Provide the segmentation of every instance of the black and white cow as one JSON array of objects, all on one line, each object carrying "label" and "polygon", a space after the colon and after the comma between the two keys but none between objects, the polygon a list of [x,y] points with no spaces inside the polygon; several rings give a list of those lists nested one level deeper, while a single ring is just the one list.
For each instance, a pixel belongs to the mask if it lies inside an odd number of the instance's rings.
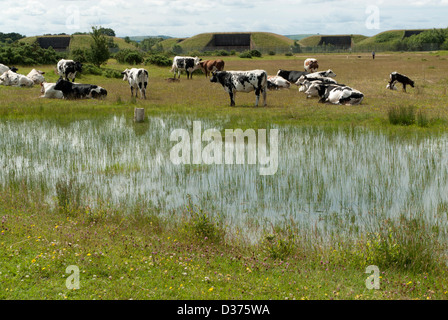
[{"label": "black and white cow", "polygon": [[41,86],[41,91],[42,95],[39,97],[42,98],[59,99],[63,99],[63,95],[62,91],[53,89],[55,88],[56,83],[50,83],[44,82],[40,84]]},{"label": "black and white cow", "polygon": [[330,78],[322,78],[320,79],[315,79],[307,80],[307,79],[302,82],[301,81],[301,86],[299,88],[299,92],[303,92],[307,94],[307,98],[315,97],[319,97],[318,91],[314,90],[308,91],[313,84],[331,84],[335,86],[346,86],[343,84],[338,84],[334,79]]},{"label": "black and white cow", "polygon": [[56,90],[62,91],[63,95],[65,99],[72,99],[95,98],[103,98],[107,96],[107,91],[103,88],[99,86],[95,85],[87,84],[76,84],[65,80],[61,77],[56,83],[53,89]]},{"label": "black and white cow", "polygon": [[58,74],[66,80],[69,81],[71,78],[72,82],[75,82],[76,74],[78,72],[82,72],[82,63],[73,61],[74,60],[68,60],[62,59],[57,63],[57,68]]},{"label": "black and white cow", "polygon": [[309,72],[303,71],[289,71],[281,69],[279,69],[277,73],[277,76],[279,76],[283,78],[291,83],[296,83],[299,78],[303,75],[305,75],[309,74]]},{"label": "black and white cow", "polygon": [[414,88],[415,82],[405,75],[401,74],[397,72],[392,72],[390,75],[390,80],[387,86],[386,85],[386,89],[395,90],[397,90],[396,86],[395,88],[395,83],[397,82],[401,83],[403,87],[403,91],[406,92],[406,85],[409,85]]},{"label": "black and white cow", "polygon": [[331,84],[313,83],[310,87],[305,93],[312,95],[317,94],[320,98],[319,102],[324,103],[328,102],[333,104],[344,105],[356,105],[361,103],[364,97],[364,95],[359,91],[354,89],[347,86],[343,86],[336,84]]},{"label": "black and white cow", "polygon": [[133,68],[129,69],[125,69],[122,73],[123,77],[123,81],[128,81],[131,91],[131,96],[133,96],[134,87],[136,91],[135,95],[137,98],[137,90],[140,90],[141,99],[142,98],[146,99],[146,90],[148,82],[148,71],[142,68]]},{"label": "black and white cow", "polygon": [[255,106],[258,106],[260,96],[260,92],[263,96],[264,106],[268,105],[266,101],[267,85],[267,74],[265,70],[254,70],[250,71],[216,71],[212,72],[212,76],[210,81],[214,83],[220,83],[225,91],[229,93],[231,103],[230,106],[235,106],[235,96],[236,92],[248,92],[255,91],[256,99]]},{"label": "black and white cow", "polygon": [[195,70],[201,68],[200,64],[199,63],[203,60],[197,57],[179,56],[175,56],[173,60],[172,69],[169,71],[174,73],[174,80],[176,77],[176,71],[178,74],[178,78],[180,78],[180,75],[181,71],[185,71],[187,75],[187,79],[191,78],[192,80],[192,75]]}]

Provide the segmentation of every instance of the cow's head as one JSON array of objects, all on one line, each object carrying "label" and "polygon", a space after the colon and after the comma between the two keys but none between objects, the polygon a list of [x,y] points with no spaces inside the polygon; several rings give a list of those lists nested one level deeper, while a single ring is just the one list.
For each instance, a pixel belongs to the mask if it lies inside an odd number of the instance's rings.
[{"label": "cow's head", "polygon": [[396,86],[392,83],[393,84],[389,83],[388,83],[386,87],[386,89],[395,90],[397,90]]},{"label": "cow's head", "polygon": [[75,62],[75,71],[82,72],[82,65],[83,67],[82,63],[78,62]]},{"label": "cow's head", "polygon": [[197,57],[198,56],[194,57],[194,69],[198,69],[201,68],[200,61],[201,63],[202,59]]},{"label": "cow's head", "polygon": [[72,83],[63,79],[61,76],[56,83],[54,89],[57,90],[63,91],[68,89],[72,87]]},{"label": "cow's head", "polygon": [[331,69],[327,69],[329,70],[325,71],[325,76],[328,77],[336,77],[336,75]]},{"label": "cow's head", "polygon": [[306,81],[306,77],[303,75],[295,82],[295,86],[296,85],[298,86],[303,85],[304,81]]},{"label": "cow's head", "polygon": [[219,82],[219,75],[223,72],[221,71],[212,71],[212,76],[210,78],[210,82],[214,83]]},{"label": "cow's head", "polygon": [[128,69],[126,69],[122,72],[121,73],[123,76],[123,81],[127,81],[128,79],[130,70]]},{"label": "cow's head", "polygon": [[0,85],[2,85],[9,86],[11,82],[8,72],[3,73],[0,77]]}]

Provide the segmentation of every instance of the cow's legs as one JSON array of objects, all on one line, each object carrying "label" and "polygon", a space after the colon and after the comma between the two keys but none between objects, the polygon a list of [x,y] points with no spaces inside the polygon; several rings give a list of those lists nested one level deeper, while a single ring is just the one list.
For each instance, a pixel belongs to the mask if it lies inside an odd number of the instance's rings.
[{"label": "cow's legs", "polygon": [[144,86],[143,93],[144,99],[146,99],[146,94],[147,82],[144,82]]},{"label": "cow's legs", "polygon": [[403,83],[403,91],[406,92],[406,83]]},{"label": "cow's legs", "polygon": [[235,94],[231,92],[229,92],[229,94],[231,102],[230,106],[235,106],[235,102],[234,97],[235,99]]},{"label": "cow's legs", "polygon": [[267,101],[266,100],[267,94],[266,89],[262,89],[263,98],[263,102],[264,102],[263,106],[266,106],[267,105]]},{"label": "cow's legs", "polygon": [[260,96],[260,91],[261,91],[260,89],[256,89],[255,92],[256,97],[256,101],[255,106],[258,107]]},{"label": "cow's legs", "polygon": [[130,87],[131,91],[131,97],[133,97],[133,90],[134,90],[133,86]]}]

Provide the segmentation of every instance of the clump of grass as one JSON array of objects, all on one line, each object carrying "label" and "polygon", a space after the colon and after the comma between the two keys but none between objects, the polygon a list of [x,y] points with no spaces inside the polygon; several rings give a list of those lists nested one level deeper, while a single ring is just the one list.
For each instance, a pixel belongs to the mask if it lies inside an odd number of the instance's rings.
[{"label": "clump of grass", "polygon": [[62,178],[56,182],[56,192],[59,210],[66,213],[74,212],[78,211],[81,207],[81,202],[82,186],[77,182],[75,178],[66,179]]},{"label": "clump of grass", "polygon": [[222,220],[212,216],[201,208],[192,204],[191,198],[189,195],[188,200],[187,211],[189,215],[189,218],[185,224],[185,228],[187,232],[191,234],[199,240],[206,240],[210,241],[214,243],[220,243],[225,238],[226,232],[225,228],[223,224]]},{"label": "clump of grass", "polygon": [[440,263],[443,245],[439,241],[440,231],[437,227],[429,226],[423,218],[418,216],[411,218],[403,216],[396,220],[387,219],[383,222],[377,232],[369,232],[364,241],[358,242],[358,246],[354,256],[358,255],[359,261],[362,267],[369,265],[377,265],[380,269],[393,268],[404,270],[410,270],[416,272],[421,272],[435,270]]},{"label": "clump of grass", "polygon": [[430,122],[427,115],[421,109],[417,114],[417,125],[420,127],[429,127],[429,124]]},{"label": "clump of grass", "polygon": [[273,259],[284,260],[288,257],[295,251],[296,247],[296,232],[293,224],[286,224],[283,226],[275,226],[271,224],[272,232],[265,232],[265,233],[261,242],[261,248],[267,255]]},{"label": "clump of grass", "polygon": [[388,118],[390,123],[394,125],[403,125],[407,126],[411,125],[415,123],[415,107],[413,106],[400,106],[396,107],[391,107],[388,111]]}]

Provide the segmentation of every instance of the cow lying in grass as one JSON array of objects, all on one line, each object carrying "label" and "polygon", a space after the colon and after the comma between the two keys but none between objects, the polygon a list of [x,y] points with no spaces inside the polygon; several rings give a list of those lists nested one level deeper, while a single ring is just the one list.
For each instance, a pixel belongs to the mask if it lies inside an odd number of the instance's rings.
[{"label": "cow lying in grass", "polygon": [[56,83],[50,83],[44,82],[40,84],[41,86],[41,94],[40,98],[61,99],[65,98],[64,97],[62,91],[53,89],[55,88]]},{"label": "cow lying in grass", "polygon": [[26,76],[24,75],[18,74],[12,71],[13,70],[9,70],[0,75],[0,85],[9,86],[30,87],[34,86],[34,81]]},{"label": "cow lying in grass", "polygon": [[310,87],[305,93],[311,95],[317,94],[320,98],[319,103],[329,103],[341,105],[356,105],[361,103],[364,97],[364,96],[361,92],[350,87],[336,84],[313,83]]},{"label": "cow lying in grass", "polygon": [[62,77],[55,83],[54,90],[61,90],[65,99],[72,99],[95,98],[103,98],[107,96],[107,91],[103,88],[96,85],[86,84],[76,84],[69,81],[63,80]]}]

